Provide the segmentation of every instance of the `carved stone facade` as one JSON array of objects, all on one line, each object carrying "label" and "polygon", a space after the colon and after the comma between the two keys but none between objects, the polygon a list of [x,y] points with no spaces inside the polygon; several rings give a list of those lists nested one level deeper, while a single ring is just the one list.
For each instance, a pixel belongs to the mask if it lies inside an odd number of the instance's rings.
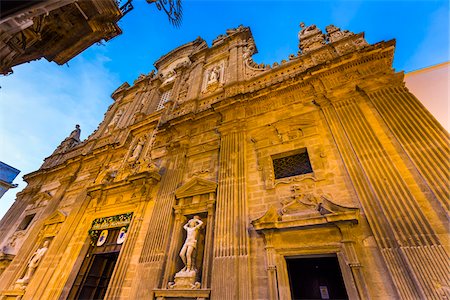
[{"label": "carved stone facade", "polygon": [[[124,83],[111,95],[114,100],[98,128],[85,141],[79,141],[76,129],[44,162],[41,168],[25,177],[29,184],[0,223],[1,260],[0,299],[281,299],[445,299],[450,297],[448,258],[449,141],[448,134],[404,86],[402,73],[395,73],[392,64],[395,42],[389,41],[369,45],[362,36],[329,25],[324,33],[316,27],[302,24],[299,36],[299,53],[271,66],[257,64],[251,59],[256,50],[250,29],[242,26],[228,30],[209,46],[201,38],[172,50],[155,62],[158,72],[140,76],[132,85]],[[32,254],[46,251],[33,271],[29,271]],[[109,268],[99,268],[100,262]]]}]

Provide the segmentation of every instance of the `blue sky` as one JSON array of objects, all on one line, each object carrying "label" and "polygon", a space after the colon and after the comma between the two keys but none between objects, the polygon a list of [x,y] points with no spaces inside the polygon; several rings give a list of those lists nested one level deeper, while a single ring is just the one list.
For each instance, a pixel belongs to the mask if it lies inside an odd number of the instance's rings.
[{"label": "blue sky", "polygon": [[147,74],[152,70],[154,61],[177,46],[191,41],[200,36],[210,45],[213,39],[228,29],[242,24],[251,28],[259,53],[253,57],[257,63],[271,64],[287,58],[298,51],[297,35],[300,22],[315,24],[324,31],[326,25],[332,24],[356,33],[363,32],[369,44],[396,38],[397,43],[394,64],[395,71],[412,71],[449,60],[449,1],[371,1],[263,1],[207,1],[185,0],[183,4],[183,22],[179,28],[172,27],[164,14],[142,0],[134,0],[134,9],[119,22],[123,34],[104,44],[93,46],[63,66],[41,60],[15,67],[12,75],[0,78],[0,160],[22,171],[15,181],[19,187],[6,193],[0,201],[0,218],[15,200],[15,193],[27,186],[20,177],[39,168],[43,161],[74,128],[75,124],[81,124],[81,138],[86,138],[100,123],[108,106],[112,103],[110,95],[121,84],[127,80],[130,84],[142,73]]}]

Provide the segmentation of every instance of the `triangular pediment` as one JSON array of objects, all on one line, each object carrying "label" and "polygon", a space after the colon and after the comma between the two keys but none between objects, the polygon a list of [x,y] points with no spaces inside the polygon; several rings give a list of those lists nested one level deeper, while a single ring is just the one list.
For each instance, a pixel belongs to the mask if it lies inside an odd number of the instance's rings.
[{"label": "triangular pediment", "polygon": [[67,216],[66,215],[66,214],[58,210],[48,217],[44,224],[47,225],[51,224],[55,224],[64,222]]},{"label": "triangular pediment", "polygon": [[217,185],[215,182],[196,177],[195,177],[179,188],[175,191],[175,194],[177,198],[182,198],[211,193],[216,191]]}]

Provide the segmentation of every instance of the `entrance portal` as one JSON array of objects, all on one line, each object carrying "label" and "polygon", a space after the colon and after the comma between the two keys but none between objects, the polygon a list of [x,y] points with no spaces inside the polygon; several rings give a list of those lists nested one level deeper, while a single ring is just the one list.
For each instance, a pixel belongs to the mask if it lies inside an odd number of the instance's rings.
[{"label": "entrance portal", "polygon": [[331,256],[322,256],[286,258],[287,267],[289,276],[291,291],[292,300],[313,299],[348,299],[348,297],[339,265],[336,255]]},{"label": "entrance portal", "polygon": [[105,242],[99,246],[97,245],[92,245],[89,250],[87,255],[83,262],[67,299],[94,300],[103,299],[105,295],[117,261],[120,252],[121,244],[117,244],[117,239],[120,233],[119,228],[109,229],[109,233],[105,239]]}]

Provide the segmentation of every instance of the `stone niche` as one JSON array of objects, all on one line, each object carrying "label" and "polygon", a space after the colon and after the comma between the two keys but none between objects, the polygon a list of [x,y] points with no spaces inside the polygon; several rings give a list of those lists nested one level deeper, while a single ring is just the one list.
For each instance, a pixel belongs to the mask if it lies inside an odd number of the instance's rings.
[{"label": "stone niche", "polygon": [[[176,203],[174,206],[175,219],[172,236],[172,243],[169,249],[168,260],[164,274],[162,289],[154,289],[154,299],[208,299],[210,296],[210,276],[212,260],[214,216],[216,196],[217,183],[197,177],[196,176],[175,191]],[[193,266],[190,272],[183,271],[184,265],[179,255],[186,239],[187,234],[183,227],[187,222],[197,216],[203,223],[198,232],[196,247],[192,255]]]}]

